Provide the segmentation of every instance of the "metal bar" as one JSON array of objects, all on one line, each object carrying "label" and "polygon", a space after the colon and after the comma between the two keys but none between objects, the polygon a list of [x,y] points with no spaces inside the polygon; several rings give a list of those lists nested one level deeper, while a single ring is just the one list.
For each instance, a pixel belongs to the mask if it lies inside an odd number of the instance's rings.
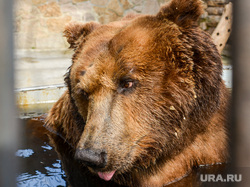
[{"label": "metal bar", "polygon": [[7,187],[16,186],[16,172],[17,166],[16,164],[15,153],[17,146],[18,138],[17,140],[18,131],[17,120],[13,117],[15,117],[15,107],[14,91],[13,93],[14,87],[13,64],[13,38],[12,34],[13,30],[13,14],[12,7],[13,3],[12,0],[0,0],[0,39],[1,43],[0,48],[0,186]]},{"label": "metal bar", "polygon": [[232,151],[233,165],[237,168],[237,172],[242,174],[243,182],[234,185],[241,186],[249,186],[250,154],[250,89],[250,20],[250,0],[242,0],[240,1],[234,1],[234,11],[233,34],[233,75],[233,92],[232,115],[232,137],[233,146]]},{"label": "metal bar", "polygon": [[29,91],[44,90],[55,89],[59,88],[58,89],[66,87],[65,84],[53,84],[55,85],[51,85],[41,86],[31,87],[21,88],[15,89],[15,92],[24,92]]}]

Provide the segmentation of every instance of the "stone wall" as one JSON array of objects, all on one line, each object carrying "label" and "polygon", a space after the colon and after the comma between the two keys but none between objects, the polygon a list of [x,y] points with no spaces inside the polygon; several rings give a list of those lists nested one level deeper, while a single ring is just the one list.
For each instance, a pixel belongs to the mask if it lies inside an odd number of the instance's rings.
[{"label": "stone wall", "polygon": [[204,2],[204,6],[205,10],[203,15],[202,16],[200,20],[200,25],[203,30],[205,30],[211,34],[217,25],[220,20],[220,18],[223,13],[225,4],[229,3],[229,0],[203,0]]},{"label": "stone wall", "polygon": [[[84,22],[93,21],[97,21],[101,23],[106,23],[117,20],[130,13],[138,13],[153,14],[157,13],[161,5],[169,1],[170,0],[16,0],[15,9],[15,44],[17,49],[49,50],[63,50],[68,48],[68,44],[62,34],[65,24],[71,21],[80,21]],[[223,8],[227,0],[204,0],[205,11],[200,21],[200,26],[205,30],[211,33],[218,22],[223,11]]]}]

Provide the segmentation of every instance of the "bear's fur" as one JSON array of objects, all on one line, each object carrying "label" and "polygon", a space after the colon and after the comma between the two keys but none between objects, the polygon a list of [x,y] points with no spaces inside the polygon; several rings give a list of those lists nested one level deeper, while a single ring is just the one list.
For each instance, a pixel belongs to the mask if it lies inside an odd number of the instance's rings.
[{"label": "bear's fur", "polygon": [[65,35],[72,49],[74,49],[73,62],[65,78],[68,89],[54,105],[48,114],[46,126],[52,133],[50,137],[61,159],[72,186],[82,185],[75,176],[94,175],[96,181],[100,178],[128,186],[163,186],[184,176],[195,166],[225,162],[228,156],[227,147],[226,117],[228,105],[228,92],[221,77],[222,73],[222,65],[220,56],[210,36],[199,28],[197,24],[198,19],[202,13],[202,4],[200,0],[173,0],[161,9],[157,15],[129,15],[122,20],[105,25],[93,22],[85,24],[81,23],[70,23],[65,30]]}]

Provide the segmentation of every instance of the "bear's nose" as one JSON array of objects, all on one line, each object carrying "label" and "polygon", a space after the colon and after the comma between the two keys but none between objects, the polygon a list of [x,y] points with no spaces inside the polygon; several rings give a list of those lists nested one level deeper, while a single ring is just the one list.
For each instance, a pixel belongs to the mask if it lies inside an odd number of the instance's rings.
[{"label": "bear's nose", "polygon": [[75,153],[75,159],[79,160],[83,162],[88,166],[94,169],[103,168],[106,166],[107,160],[107,155],[106,151],[102,150],[86,149],[77,149]]}]

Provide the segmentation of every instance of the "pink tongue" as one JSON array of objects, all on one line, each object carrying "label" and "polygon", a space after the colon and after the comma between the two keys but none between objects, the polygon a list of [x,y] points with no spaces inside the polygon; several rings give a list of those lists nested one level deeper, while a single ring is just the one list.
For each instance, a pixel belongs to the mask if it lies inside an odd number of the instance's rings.
[{"label": "pink tongue", "polygon": [[111,180],[111,179],[115,173],[117,171],[113,170],[115,171],[107,172],[105,172],[101,173],[103,172],[98,172],[99,177],[104,180],[107,181]]}]

